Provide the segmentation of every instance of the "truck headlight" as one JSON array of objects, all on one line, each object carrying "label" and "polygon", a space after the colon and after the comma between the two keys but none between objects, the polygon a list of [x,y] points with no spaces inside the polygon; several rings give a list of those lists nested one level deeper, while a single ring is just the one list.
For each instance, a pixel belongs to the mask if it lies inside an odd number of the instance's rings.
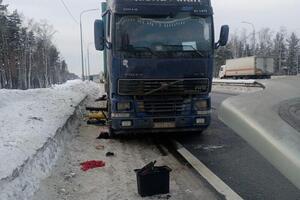
[{"label": "truck headlight", "polygon": [[206,122],[205,118],[197,118],[196,120],[196,124],[205,124]]},{"label": "truck headlight", "polygon": [[129,118],[130,117],[130,113],[111,113],[111,117],[114,118]]},{"label": "truck headlight", "polygon": [[127,111],[131,109],[131,103],[129,102],[121,102],[117,103],[117,110],[120,111]]},{"label": "truck headlight", "polygon": [[198,100],[200,101],[196,101],[195,104],[195,109],[198,110],[207,110],[209,105],[208,104],[208,100]]},{"label": "truck headlight", "polygon": [[122,127],[131,127],[133,125],[132,121],[122,121],[121,124]]}]

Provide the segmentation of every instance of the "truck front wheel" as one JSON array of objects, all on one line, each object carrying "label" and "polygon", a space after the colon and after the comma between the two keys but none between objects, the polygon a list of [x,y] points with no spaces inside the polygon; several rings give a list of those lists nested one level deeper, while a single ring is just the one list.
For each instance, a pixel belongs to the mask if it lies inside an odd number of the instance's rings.
[{"label": "truck front wheel", "polygon": [[114,130],[113,130],[111,126],[110,125],[108,132],[108,134],[110,138],[114,138],[115,136]]}]

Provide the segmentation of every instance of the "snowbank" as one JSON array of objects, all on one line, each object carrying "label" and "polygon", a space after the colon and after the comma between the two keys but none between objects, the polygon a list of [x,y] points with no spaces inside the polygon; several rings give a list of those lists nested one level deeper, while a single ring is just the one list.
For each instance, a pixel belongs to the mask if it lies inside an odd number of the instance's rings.
[{"label": "snowbank", "polygon": [[255,84],[256,82],[256,80],[250,79],[243,80],[239,80],[225,79],[226,80],[222,79],[213,79],[213,83],[227,83],[231,84],[229,83],[234,84]]},{"label": "snowbank", "polygon": [[[45,144],[49,142],[64,126],[69,118],[73,115],[77,106],[85,99],[87,95],[94,95],[101,92],[98,84],[90,82],[83,82],[79,80],[74,80],[62,85],[56,85],[51,88],[45,89],[37,89],[24,91],[18,90],[0,90],[0,157],[1,161],[0,168],[0,199],[13,199],[12,194],[17,197],[12,188],[7,188],[7,183],[14,181],[20,176],[28,163],[42,165],[39,167],[45,170],[50,165],[49,160],[54,158],[42,158],[45,162],[31,162],[38,154],[40,150],[50,151],[45,148]],[[14,187],[25,187],[21,190],[27,190],[23,179],[22,183],[14,183]],[[3,197],[4,191],[9,194]],[[53,153],[49,155],[55,156]]]},{"label": "snowbank", "polygon": [[233,80],[213,79],[213,83],[212,90],[214,92],[222,92],[235,94],[248,93],[255,92],[263,90],[263,85],[259,82],[256,80],[249,79],[247,80]]},{"label": "snowbank", "polygon": [[212,87],[212,91],[215,92],[227,93],[231,94],[235,94],[250,93],[259,91],[263,90],[263,88],[257,87],[248,87],[242,86],[226,85],[213,85]]}]

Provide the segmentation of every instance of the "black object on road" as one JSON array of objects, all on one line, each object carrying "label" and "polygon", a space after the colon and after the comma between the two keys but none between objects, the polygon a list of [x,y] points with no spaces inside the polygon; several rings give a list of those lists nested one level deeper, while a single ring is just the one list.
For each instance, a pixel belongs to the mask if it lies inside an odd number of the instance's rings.
[{"label": "black object on road", "polygon": [[155,165],[156,161],[150,163],[141,169],[137,169],[135,170],[137,177],[137,181],[138,193],[143,197],[156,195],[161,194],[168,194],[170,189],[170,173],[172,170],[168,167],[167,166],[155,167]]},{"label": "black object on road", "polygon": [[95,139],[111,139],[108,132],[101,132],[97,138]]},{"label": "black object on road", "polygon": [[86,106],[86,110],[89,111],[97,112],[104,111],[102,112],[107,111],[107,107],[96,107]]},{"label": "black object on road", "polygon": [[102,126],[106,125],[106,121],[104,120],[88,120],[87,123],[89,125],[95,125]]},{"label": "black object on road", "polygon": [[112,152],[107,152],[106,155],[106,157],[111,157],[116,155]]},{"label": "black object on road", "polygon": [[107,95],[101,95],[103,96],[95,100],[95,102],[97,102],[107,100]]}]

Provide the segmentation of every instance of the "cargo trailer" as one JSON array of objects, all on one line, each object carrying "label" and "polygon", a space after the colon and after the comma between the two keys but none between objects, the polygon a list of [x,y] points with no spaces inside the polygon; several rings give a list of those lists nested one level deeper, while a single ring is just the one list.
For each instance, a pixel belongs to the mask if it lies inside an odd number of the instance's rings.
[{"label": "cargo trailer", "polygon": [[270,57],[262,57],[255,56],[251,57],[247,57],[227,60],[225,65],[220,68],[219,78],[223,79],[227,78],[240,79],[263,79],[270,78],[271,76],[274,72],[274,59]]}]

